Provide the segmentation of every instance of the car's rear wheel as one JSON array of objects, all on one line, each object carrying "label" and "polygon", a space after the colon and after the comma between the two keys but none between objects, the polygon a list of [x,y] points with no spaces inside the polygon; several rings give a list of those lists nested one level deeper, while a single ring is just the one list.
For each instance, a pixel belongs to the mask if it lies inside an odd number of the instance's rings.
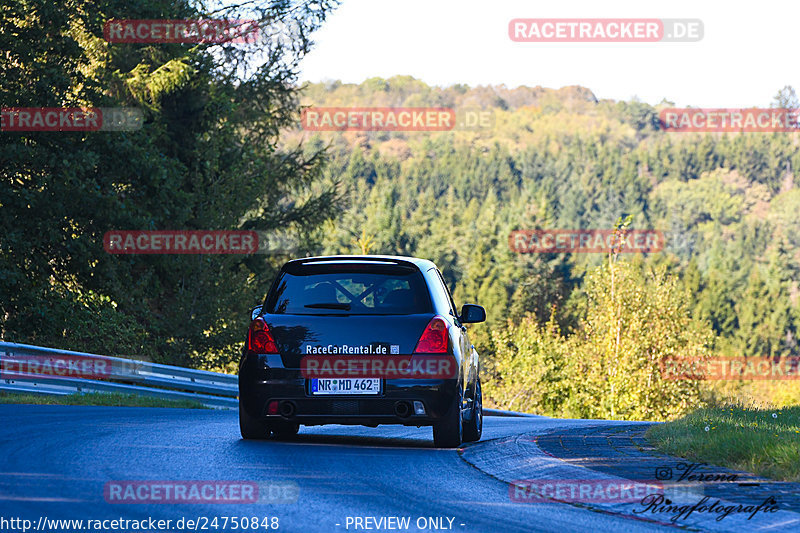
[{"label": "car's rear wheel", "polygon": [[264,421],[252,417],[246,413],[244,409],[240,405],[239,410],[239,418],[240,432],[243,439],[254,440],[266,439],[269,435],[266,424]]},{"label": "car's rear wheel", "polygon": [[463,433],[463,423],[461,410],[462,400],[462,394],[460,386],[458,392],[446,415],[439,421],[433,425],[433,436],[435,446],[439,448],[453,448],[457,447],[462,443]]},{"label": "car's rear wheel", "polygon": [[280,420],[269,424],[269,428],[276,439],[281,440],[291,439],[296,436],[299,430],[299,424]]},{"label": "car's rear wheel", "polygon": [[480,381],[478,381],[476,386],[475,397],[472,403],[471,416],[469,420],[464,423],[463,432],[463,440],[466,442],[474,442],[480,440],[482,433],[482,421],[483,417],[482,412],[482,394]]}]

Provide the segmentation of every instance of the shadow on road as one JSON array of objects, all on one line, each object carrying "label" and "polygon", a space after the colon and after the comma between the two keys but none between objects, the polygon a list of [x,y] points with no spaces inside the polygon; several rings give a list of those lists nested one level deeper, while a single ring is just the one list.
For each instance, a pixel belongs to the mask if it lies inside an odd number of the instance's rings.
[{"label": "shadow on road", "polygon": [[239,440],[240,444],[249,447],[264,447],[278,444],[289,445],[325,445],[355,447],[399,448],[406,449],[435,449],[429,430],[420,429],[418,438],[411,437],[389,436],[356,434],[350,435],[343,434],[345,430],[338,434],[316,433],[309,433],[314,429],[304,429],[296,436],[290,439],[279,439],[272,438],[261,441],[249,441]]}]

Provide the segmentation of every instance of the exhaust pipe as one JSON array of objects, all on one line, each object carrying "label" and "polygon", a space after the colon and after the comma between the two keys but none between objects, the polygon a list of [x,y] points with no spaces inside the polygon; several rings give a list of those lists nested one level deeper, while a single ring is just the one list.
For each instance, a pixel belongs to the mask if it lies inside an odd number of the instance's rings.
[{"label": "exhaust pipe", "polygon": [[286,418],[290,418],[293,417],[296,411],[296,408],[294,403],[290,401],[282,401],[279,406],[279,411],[280,415]]},{"label": "exhaust pipe", "polygon": [[394,408],[395,415],[401,418],[407,418],[412,413],[411,406],[408,402],[403,401],[399,401],[395,403]]}]

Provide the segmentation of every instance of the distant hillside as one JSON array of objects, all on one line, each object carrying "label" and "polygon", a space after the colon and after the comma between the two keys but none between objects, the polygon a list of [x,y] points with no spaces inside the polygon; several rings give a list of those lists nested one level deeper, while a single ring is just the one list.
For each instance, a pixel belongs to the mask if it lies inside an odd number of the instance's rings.
[{"label": "distant hillside", "polygon": [[301,103],[315,106],[480,107],[494,112],[493,127],[476,131],[418,132],[311,132],[294,129],[282,141],[293,146],[303,138],[309,147],[329,145],[332,159],[327,171],[329,179],[338,179],[346,189],[349,208],[319,241],[325,252],[353,251],[358,237],[369,239],[370,251],[430,256],[446,269],[461,299],[488,303],[491,324],[530,313],[545,321],[554,305],[561,323],[568,330],[575,326],[584,271],[602,260],[597,254],[523,255],[510,252],[507,239],[511,230],[535,228],[610,228],[621,215],[633,214],[633,227],[662,229],[669,237],[665,251],[645,257],[644,263],[668,265],[690,291],[693,310],[718,333],[717,345],[729,352],[762,355],[792,352],[797,348],[800,265],[800,157],[797,134],[690,134],[661,131],[657,108],[640,102],[599,101],[589,89],[575,86],[558,89],[454,86],[445,88],[433,87],[405,75],[388,79],[372,78],[360,84],[324,83],[307,85]]},{"label": "distant hillside", "polygon": [[[301,105],[316,107],[441,107],[452,108],[456,111],[482,109],[490,112],[493,128],[474,131],[457,131],[442,133],[402,132],[338,132],[334,135],[322,135],[326,140],[343,141],[350,144],[361,144],[370,140],[407,139],[412,142],[427,136],[452,135],[457,142],[492,142],[503,140],[512,151],[521,148],[548,134],[556,135],[569,134],[579,131],[599,135],[625,143],[636,142],[658,128],[657,110],[645,104],[634,102],[599,101],[589,89],[577,86],[570,86],[557,89],[521,87],[510,89],[503,86],[469,87],[461,84],[444,88],[430,86],[409,76],[397,76],[389,79],[373,78],[359,84],[343,84],[339,82],[308,84],[302,94]],[[284,139],[289,143],[314,136],[298,129]]]},{"label": "distant hillside", "polygon": [[474,106],[507,110],[515,110],[525,107],[537,107],[557,106],[572,111],[580,111],[588,109],[590,104],[597,104],[598,100],[589,89],[578,86],[570,86],[555,90],[541,87],[521,87],[510,89],[504,86],[482,86],[471,88],[465,85],[457,85],[444,88],[430,86],[409,76],[396,76],[388,79],[372,78],[360,84],[344,84],[338,81],[326,83],[309,84],[304,93],[303,103],[326,105],[401,106],[432,106],[461,107]]}]

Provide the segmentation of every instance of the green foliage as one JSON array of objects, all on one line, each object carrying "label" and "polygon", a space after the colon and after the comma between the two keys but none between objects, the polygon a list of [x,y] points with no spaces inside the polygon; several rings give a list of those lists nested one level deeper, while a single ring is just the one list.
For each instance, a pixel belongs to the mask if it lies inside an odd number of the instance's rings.
[{"label": "green foliage", "polygon": [[684,457],[697,462],[706,462],[779,480],[796,482],[800,480],[800,407],[782,408],[763,408],[733,404],[700,409],[676,421],[654,426],[648,430],[647,437],[662,451],[670,455]]},{"label": "green foliage", "polygon": [[198,2],[148,0],[87,2],[82,0],[63,2],[13,0],[0,6],[0,99],[6,107],[138,107],[146,113],[143,129],[129,132],[5,132],[0,135],[0,201],[0,338],[82,351],[149,356],[152,360],[186,365],[222,366],[236,358],[249,318],[247,308],[261,300],[282,258],[262,255],[112,255],[103,250],[103,235],[109,230],[207,230],[248,229],[294,233],[303,247],[307,236],[337,212],[339,197],[335,180],[323,180],[324,152],[298,147],[277,147],[277,133],[293,121],[297,113],[296,66],[311,44],[306,36],[321,24],[334,2],[256,2],[215,12],[214,17],[258,19],[264,23],[284,22],[295,31],[290,40],[265,48],[220,44],[108,44],[101,36],[106,19],[203,18],[207,8]]},{"label": "green foliage", "polygon": [[[302,93],[303,104],[322,106],[417,105],[482,106],[494,115],[494,127],[485,130],[432,133],[410,132],[356,132],[313,134],[312,141],[333,146],[328,176],[338,178],[349,191],[348,209],[330,227],[320,250],[328,254],[354,251],[350,241],[364,229],[375,241],[371,252],[425,256],[439,263],[459,302],[475,302],[487,307],[488,327],[480,327],[480,348],[491,355],[490,329],[504,328],[506,317],[515,322],[530,314],[540,327],[552,318],[567,338],[577,333],[587,305],[586,274],[604,261],[598,254],[516,254],[509,249],[508,234],[515,229],[554,228],[611,228],[621,213],[632,215],[632,229],[661,229],[666,235],[665,250],[642,258],[645,265],[661,272],[663,283],[674,276],[689,293],[685,300],[687,314],[710,324],[714,335],[708,346],[725,354],[761,357],[796,351],[800,311],[798,276],[800,272],[800,203],[794,170],[800,167],[800,151],[795,134],[708,135],[664,133],[657,122],[658,108],[644,103],[599,101],[584,88],[431,87],[405,76],[353,84],[310,84]],[[306,132],[287,130],[284,140],[287,144],[306,137]]]},{"label": "green foliage", "polygon": [[560,334],[559,328],[553,320],[542,326],[530,316],[516,324],[510,323],[508,327],[492,331],[490,348],[494,356],[483,366],[483,393],[486,402],[511,410],[528,411],[551,416],[574,416],[567,406],[572,386],[569,381],[575,378],[567,371],[567,361],[572,355],[569,344]]},{"label": "green foliage", "polygon": [[128,407],[149,407],[172,408],[207,409],[203,404],[192,400],[178,400],[150,397],[133,394],[109,393],[77,393],[60,396],[1,392],[0,397],[0,404],[63,405],[78,405]]},{"label": "green foliage", "polygon": [[581,322],[581,330],[576,337],[577,344],[569,362],[569,375],[574,378],[576,392],[569,400],[569,409],[576,416],[591,418],[664,420],[701,404],[699,381],[663,379],[662,370],[668,358],[687,358],[700,361],[708,356],[712,334],[707,325],[691,318],[688,307],[689,295],[679,284],[676,277],[668,275],[663,268],[656,270],[616,260],[612,260],[587,275],[585,292],[588,299],[585,316]]},{"label": "green foliage", "polygon": [[641,420],[664,420],[703,404],[698,381],[662,379],[662,371],[666,358],[688,357],[693,360],[707,358],[712,334],[708,326],[691,318],[688,312],[688,294],[675,277],[643,266],[612,259],[610,263],[593,269],[586,278],[585,295],[587,301],[577,334],[564,338],[553,320],[541,327],[531,316],[492,334],[492,347],[494,356],[485,373],[487,399],[501,405],[553,416]]},{"label": "green foliage", "polygon": [[[798,134],[706,135],[665,133],[658,122],[659,107],[637,102],[600,101],[585,87],[432,87],[409,76],[370,79],[359,85],[336,81],[297,87],[297,67],[335,1],[261,1],[226,7],[213,16],[285,23],[287,36],[266,46],[109,44],[102,39],[102,24],[109,18],[201,18],[210,8],[199,2],[151,0],[52,3],[41,0],[13,0],[0,6],[0,99],[5,107],[137,106],[145,111],[145,127],[134,132],[2,133],[0,141],[0,338],[105,353],[135,353],[159,361],[226,369],[235,357],[248,318],[246,310],[261,299],[283,257],[111,255],[101,249],[104,232],[123,229],[248,229],[289,232],[304,253],[381,253],[429,257],[440,266],[459,303],[476,302],[488,308],[488,323],[473,327],[474,342],[485,357],[487,400],[508,406],[570,416],[664,419],[701,403],[701,392],[692,383],[660,381],[657,366],[667,355],[703,355],[708,350],[755,357],[796,353],[800,316],[800,208],[795,172],[800,166]],[[433,106],[481,108],[492,113],[491,128],[428,133],[378,131],[312,134],[296,128],[299,106]],[[629,261],[610,261],[596,254],[517,255],[508,246],[508,234],[519,228],[611,228],[622,214],[629,215],[632,229],[656,228],[668,233],[666,250]],[[776,97],[776,106],[791,103],[797,96],[787,86]]]}]

